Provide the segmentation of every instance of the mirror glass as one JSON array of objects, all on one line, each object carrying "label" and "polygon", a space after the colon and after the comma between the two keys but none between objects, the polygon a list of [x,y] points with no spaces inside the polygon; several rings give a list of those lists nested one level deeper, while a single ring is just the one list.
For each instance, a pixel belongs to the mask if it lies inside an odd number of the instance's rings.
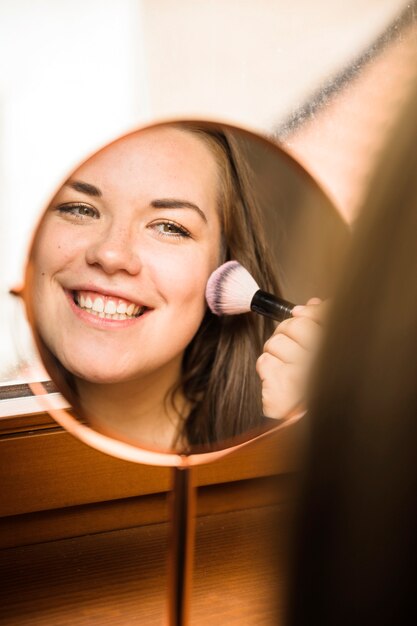
[{"label": "mirror glass", "polygon": [[179,120],[142,128],[105,146],[78,166],[54,192],[35,233],[29,255],[24,292],[28,316],[42,360],[53,382],[68,401],[73,419],[113,439],[143,448],[186,455],[228,447],[272,427],[277,423],[262,416],[261,383],[256,371],[256,361],[277,324],[253,312],[218,317],[209,310],[204,296],[209,275],[224,262],[235,259],[252,274],[260,288],[300,305],[312,297],[329,298],[334,285],[337,269],[348,239],[347,227],[322,190],[302,167],[279,147],[259,135],[228,124]]}]

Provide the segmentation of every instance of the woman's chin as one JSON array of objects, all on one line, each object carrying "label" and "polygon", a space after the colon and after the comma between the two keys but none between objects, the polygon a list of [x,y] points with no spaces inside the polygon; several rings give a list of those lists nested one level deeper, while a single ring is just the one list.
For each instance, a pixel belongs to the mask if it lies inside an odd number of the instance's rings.
[{"label": "woman's chin", "polygon": [[109,372],[100,370],[101,371],[93,371],[89,370],[87,371],[78,371],[73,374],[79,379],[83,380],[84,383],[90,383],[96,385],[101,384],[106,385],[122,383],[127,382],[130,378],[119,373],[116,375],[114,371]]},{"label": "woman's chin", "polygon": [[104,363],[98,363],[95,367],[94,363],[89,362],[84,364],[79,362],[75,363],[62,363],[69,372],[79,380],[86,384],[89,383],[96,385],[102,384],[107,385],[126,382],[133,377],[119,367],[103,367]]}]

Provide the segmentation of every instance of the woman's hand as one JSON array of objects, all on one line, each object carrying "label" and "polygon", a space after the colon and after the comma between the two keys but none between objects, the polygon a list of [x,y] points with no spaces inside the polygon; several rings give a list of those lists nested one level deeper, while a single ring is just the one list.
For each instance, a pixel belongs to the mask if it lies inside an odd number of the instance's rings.
[{"label": "woman's hand", "polygon": [[262,382],[262,394],[263,412],[266,417],[278,419],[284,417],[292,410],[303,404],[307,384],[312,363],[316,354],[321,337],[323,320],[327,305],[317,298],[312,298],[303,306],[298,306],[294,308],[292,317],[280,323],[269,340],[265,343],[263,354],[257,359],[256,370]]}]

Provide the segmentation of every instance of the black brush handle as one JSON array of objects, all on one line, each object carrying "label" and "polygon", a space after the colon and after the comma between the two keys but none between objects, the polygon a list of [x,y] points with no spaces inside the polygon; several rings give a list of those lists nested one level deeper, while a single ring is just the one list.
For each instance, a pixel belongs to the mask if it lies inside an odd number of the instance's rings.
[{"label": "black brush handle", "polygon": [[266,317],[271,318],[279,322],[291,317],[293,309],[296,305],[262,290],[258,290],[254,295],[251,302],[251,310]]}]

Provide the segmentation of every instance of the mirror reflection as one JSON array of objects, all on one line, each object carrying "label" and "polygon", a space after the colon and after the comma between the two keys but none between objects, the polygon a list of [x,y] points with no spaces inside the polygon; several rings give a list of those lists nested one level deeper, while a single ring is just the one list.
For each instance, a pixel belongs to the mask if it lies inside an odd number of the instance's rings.
[{"label": "mirror reflection", "polygon": [[[305,381],[320,337],[327,297],[347,237],[344,225],[313,181],[285,154],[264,139],[237,128],[218,124],[186,121],[160,124],[126,135],[96,153],[73,172],[55,194],[41,220],[34,239],[27,268],[26,304],[40,354],[52,379],[70,402],[74,416],[107,435],[142,446],[185,453],[199,447],[219,445],[243,434],[269,427],[291,410],[302,405]],[[205,296],[206,284],[213,271],[228,260],[237,260],[266,292],[289,297],[298,305],[291,318],[279,323],[254,313],[217,317],[207,307]]]}]

